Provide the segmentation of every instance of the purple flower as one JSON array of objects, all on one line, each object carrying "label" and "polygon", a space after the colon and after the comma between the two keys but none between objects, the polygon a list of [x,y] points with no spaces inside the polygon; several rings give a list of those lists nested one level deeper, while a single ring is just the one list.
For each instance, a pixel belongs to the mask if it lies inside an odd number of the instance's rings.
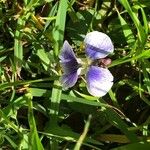
[{"label": "purple flower", "polygon": [[85,48],[86,54],[91,60],[89,65],[89,62],[84,62],[77,58],[76,57],[74,53],[72,48],[67,41],[65,41],[60,55],[60,63],[62,67],[63,71],[63,74],[61,80],[62,85],[64,89],[70,88],[70,87],[74,86],[77,81],[79,74],[83,74],[82,70],[86,71],[85,76],[87,84],[87,89],[91,95],[98,97],[104,96],[111,88],[113,84],[113,77],[109,70],[106,68],[96,66],[94,62],[98,59],[105,58],[108,54],[113,52],[114,47],[110,38],[105,34],[97,31],[94,31],[87,34],[84,41],[85,43]]},{"label": "purple flower", "polygon": [[75,85],[76,81],[77,83],[78,75],[80,74],[79,63],[72,49],[72,48],[66,40],[63,45],[62,51],[60,55],[60,61],[62,68],[64,72],[63,77],[62,75],[61,81],[64,89],[66,89]]}]

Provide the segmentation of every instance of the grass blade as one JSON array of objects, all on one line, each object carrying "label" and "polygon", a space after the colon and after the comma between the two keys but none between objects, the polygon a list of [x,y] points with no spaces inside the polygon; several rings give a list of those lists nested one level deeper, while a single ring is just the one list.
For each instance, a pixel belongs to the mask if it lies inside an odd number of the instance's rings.
[{"label": "grass blade", "polygon": [[33,108],[32,100],[32,96],[29,92],[28,94],[26,94],[28,102],[28,119],[30,128],[29,141],[29,149],[36,150],[44,150],[44,149],[41,142],[39,137],[38,134],[36,126],[36,123],[34,117],[33,111],[32,107]]},{"label": "grass blade", "polygon": [[66,14],[68,5],[67,2],[69,1],[65,0],[60,0],[58,11],[55,24],[55,27],[53,31],[53,35],[54,41],[55,42],[54,45],[54,53],[56,57],[58,56],[60,48],[61,48],[63,41],[64,33],[66,18]]}]

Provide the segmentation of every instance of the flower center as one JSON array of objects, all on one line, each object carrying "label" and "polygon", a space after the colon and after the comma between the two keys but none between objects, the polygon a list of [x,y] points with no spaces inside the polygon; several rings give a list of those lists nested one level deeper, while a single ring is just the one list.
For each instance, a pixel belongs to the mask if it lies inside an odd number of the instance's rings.
[{"label": "flower center", "polygon": [[87,58],[77,58],[77,59],[79,66],[78,66],[80,69],[81,70],[80,75],[86,74],[87,71],[89,66],[92,64],[92,60]]},{"label": "flower center", "polygon": [[77,58],[78,66],[79,71],[80,69],[80,75],[86,74],[86,73],[88,69],[91,65],[94,66],[102,67],[103,68],[107,68],[107,66],[111,64],[111,59],[109,58],[104,58],[93,60],[92,60],[88,58]]}]

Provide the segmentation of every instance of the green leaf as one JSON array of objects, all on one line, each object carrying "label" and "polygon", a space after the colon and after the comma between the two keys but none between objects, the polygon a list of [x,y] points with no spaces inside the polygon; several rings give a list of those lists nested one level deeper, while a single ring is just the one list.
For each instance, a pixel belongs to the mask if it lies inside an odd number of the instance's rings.
[{"label": "green leaf", "polygon": [[142,143],[136,143],[130,144],[123,146],[111,149],[114,150],[149,150],[150,148],[150,143],[146,143],[145,141],[145,143],[141,142]]},{"label": "green leaf", "polygon": [[63,43],[64,33],[65,28],[66,16],[68,4],[67,5],[68,0],[60,0],[59,5],[58,11],[56,19],[55,26],[53,31],[53,35],[54,41],[55,42],[54,45],[54,52],[55,56],[58,56],[59,52],[60,49]]},{"label": "green leaf", "polygon": [[40,48],[39,46],[37,50],[37,55],[38,55],[45,70],[47,71],[48,70],[50,66],[49,67],[50,63],[50,60],[47,55],[45,51],[42,47]]},{"label": "green leaf", "polygon": [[126,39],[126,41],[129,45],[133,46],[130,44],[133,44],[135,42],[135,38],[133,33],[129,26],[128,25],[128,24],[123,18],[118,11],[118,15],[121,25],[121,26],[123,30],[124,35]]},{"label": "green leaf", "polygon": [[20,74],[20,70],[22,66],[23,58],[23,43],[22,38],[23,34],[23,30],[25,26],[25,24],[27,20],[31,14],[30,12],[24,12],[21,17],[20,15],[17,22],[17,27],[15,32],[14,43],[14,58],[16,69],[16,73],[19,74]]},{"label": "green leaf", "polygon": [[[69,141],[76,142],[80,136],[80,134],[76,133],[66,129],[66,128],[64,129],[56,126],[54,127],[53,128],[53,129],[48,130],[46,135],[52,137],[54,137],[58,139],[61,139]],[[84,143],[83,141],[83,145],[88,145],[86,146],[92,147],[91,143],[97,145],[102,145],[102,143],[100,143],[100,142],[88,137],[86,137]],[[98,147],[97,150],[100,150]],[[95,146],[94,148],[96,148]],[[89,143],[91,144],[88,144]]]},{"label": "green leaf", "polygon": [[136,56],[130,57],[132,56],[126,56],[124,57],[113,61],[111,65],[108,67],[113,67],[117,65],[118,65],[132,61],[137,60],[138,60],[142,59],[140,60],[150,58],[150,50],[143,50],[141,53]]},{"label": "green leaf", "polygon": [[10,143],[10,145],[15,149],[17,149],[18,146],[17,145],[9,136],[5,135],[2,136]]},{"label": "green leaf", "polygon": [[28,119],[30,128],[29,141],[29,149],[34,150],[44,150],[43,146],[39,137],[38,134],[36,126],[36,123],[34,117],[33,110],[32,97],[31,93],[27,93],[26,96],[28,100]]},{"label": "green leaf", "polygon": [[[143,49],[145,44],[146,40],[147,37],[146,32],[138,18],[131,8],[129,2],[126,0],[119,0],[121,4],[122,4],[129,14],[137,29],[138,33],[138,38],[139,42],[140,42],[138,46],[140,47],[139,51],[137,51],[137,55],[140,51],[143,51],[140,49]],[[145,21],[145,18],[144,19]]]},{"label": "green leaf", "polygon": [[113,109],[109,108],[104,108],[103,112],[105,113],[107,118],[109,122],[115,126],[123,132],[131,142],[137,142],[138,140],[136,135],[132,132],[128,130],[128,126],[121,118]]}]

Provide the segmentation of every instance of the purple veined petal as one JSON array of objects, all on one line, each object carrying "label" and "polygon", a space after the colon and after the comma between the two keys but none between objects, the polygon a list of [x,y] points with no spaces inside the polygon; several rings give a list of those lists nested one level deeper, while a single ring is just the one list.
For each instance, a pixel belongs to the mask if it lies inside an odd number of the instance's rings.
[{"label": "purple veined petal", "polygon": [[101,97],[105,95],[111,88],[113,84],[113,77],[111,73],[108,69],[95,66],[91,66],[88,71],[86,75],[87,85],[88,92],[92,95],[97,97]]},{"label": "purple veined petal", "polygon": [[65,41],[62,48],[59,58],[60,58],[61,62],[66,62],[73,61],[71,60],[77,61],[77,60],[72,48],[68,42],[69,41]]},{"label": "purple veined petal", "polygon": [[62,85],[64,90],[74,86],[77,81],[79,75],[81,71],[80,67],[78,70],[69,74],[63,74],[61,80]]},{"label": "purple veined petal", "polygon": [[114,48],[113,44],[111,40],[108,35],[107,35],[104,33],[96,31],[95,31],[88,33],[85,38],[84,40],[85,44],[85,48],[87,56],[91,58],[92,59],[94,59],[105,58],[108,54],[113,52]]},{"label": "purple veined petal", "polygon": [[72,48],[66,40],[63,45],[63,47],[61,53],[59,57],[60,59],[60,63],[62,67],[64,74],[71,74],[73,72],[77,72],[77,71],[79,67],[79,65],[76,57],[74,53]]}]

